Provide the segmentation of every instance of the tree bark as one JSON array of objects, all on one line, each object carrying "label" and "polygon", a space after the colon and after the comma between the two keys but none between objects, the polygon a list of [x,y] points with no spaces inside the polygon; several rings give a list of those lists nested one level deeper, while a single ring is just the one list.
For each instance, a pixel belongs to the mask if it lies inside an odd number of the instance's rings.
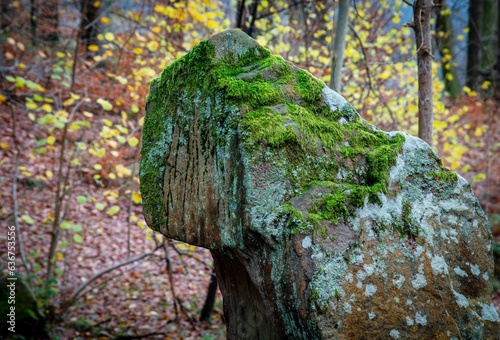
[{"label": "tree bark", "polygon": [[211,279],[208,287],[206,299],[200,314],[200,321],[209,321],[212,313],[214,304],[215,302],[217,286],[217,278],[216,274],[214,270],[211,276]]},{"label": "tree bark", "polygon": [[497,22],[496,43],[496,63],[494,73],[494,82],[495,96],[498,103],[500,103],[500,37],[499,39],[500,31],[500,10],[499,8],[500,4],[500,0],[497,0]]},{"label": "tree bark", "polygon": [[495,44],[497,39],[496,32],[498,4],[497,5],[497,0],[483,0],[483,17],[481,23],[480,32],[482,44],[482,48],[481,61],[480,65],[481,69],[480,74],[487,80],[492,81],[493,69],[496,59],[495,52]]},{"label": "tree bark", "polygon": [[347,26],[348,24],[348,18],[350,6],[350,0],[339,0],[339,11],[336,28],[335,35],[332,59],[331,73],[332,75],[330,83],[330,87],[337,92],[340,92],[341,88],[341,79],[343,62],[345,51]]},{"label": "tree bark", "polygon": [[244,265],[238,260],[223,255],[216,251],[212,251],[216,273],[219,279],[220,288],[224,301],[224,317],[228,332],[227,339],[262,339],[271,340],[276,338],[276,333],[273,322],[267,315],[268,310],[266,308],[260,292],[252,281]]},{"label": "tree bark", "polygon": [[445,0],[439,0],[436,4],[439,9],[437,13],[436,28],[437,33],[436,36],[436,44],[442,59],[442,65],[441,69],[445,85],[445,90],[453,99],[457,99],[461,93],[461,88],[458,79],[456,67],[453,59],[455,47],[454,40],[455,35],[449,14],[444,15],[443,12],[447,10],[448,6]]},{"label": "tree bark", "polygon": [[483,0],[471,1],[469,8],[469,33],[468,40],[467,63],[467,78],[466,82],[467,86],[473,90],[478,90],[479,86],[480,67],[481,55],[481,48],[482,48],[480,32],[480,25],[483,15]]},{"label": "tree bark", "polygon": [[97,36],[99,31],[97,22],[95,22],[98,16],[99,12],[99,7],[94,6],[94,0],[81,0],[80,4],[81,6],[81,14],[80,35],[80,39],[85,45],[87,51],[88,51],[87,47],[93,44],[98,44]]},{"label": "tree bark", "polygon": [[245,0],[239,0],[238,4],[238,8],[237,15],[236,24],[235,28],[243,29],[244,21],[245,2]]},{"label": "tree bark", "polygon": [[430,27],[430,22],[432,11],[434,5],[432,0],[415,0],[413,6],[414,18],[413,27],[415,32],[417,53],[418,71],[418,87],[419,97],[418,102],[419,114],[419,123],[418,136],[432,147],[433,143],[433,97],[432,74],[432,59]]},{"label": "tree bark", "polygon": [[55,43],[59,40],[59,35],[58,31],[59,27],[59,12],[58,8],[59,2],[58,0],[46,0],[39,4],[38,7],[40,10],[40,17],[36,26],[39,31],[39,35],[43,40]]}]

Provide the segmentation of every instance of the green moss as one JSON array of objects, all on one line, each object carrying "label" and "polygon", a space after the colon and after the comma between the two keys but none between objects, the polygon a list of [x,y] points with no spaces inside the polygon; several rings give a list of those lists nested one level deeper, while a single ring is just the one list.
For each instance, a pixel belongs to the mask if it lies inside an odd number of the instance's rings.
[{"label": "green moss", "polygon": [[308,233],[314,229],[313,225],[308,221],[305,220],[301,212],[296,209],[289,203],[282,204],[282,213],[288,217],[288,221],[287,226],[291,230],[292,234],[301,233]]},{"label": "green moss", "polygon": [[431,178],[438,179],[442,182],[447,183],[447,182],[456,183],[458,180],[458,176],[455,172],[447,170],[448,169],[440,169],[435,171],[428,174]]},{"label": "green moss", "polygon": [[[196,46],[193,50],[167,67],[158,78],[152,82],[146,105],[148,109],[143,130],[143,141],[141,165],[141,186],[145,212],[154,219],[152,228],[156,229],[166,225],[168,214],[164,201],[163,180],[166,160],[171,152],[178,152],[170,149],[173,133],[178,134],[179,143],[188,145],[190,138],[190,129],[196,112],[204,152],[214,153],[217,147],[227,147],[234,135],[241,135],[241,141],[249,155],[257,163],[262,162],[285,168],[293,191],[301,194],[315,182],[324,181],[335,183],[334,191],[317,201],[313,210],[306,221],[284,205],[284,211],[290,214],[292,232],[305,232],[318,225],[319,220],[326,219],[336,223],[341,219],[347,219],[353,210],[364,205],[367,197],[370,203],[380,203],[379,193],[386,193],[390,168],[395,164],[405,138],[401,134],[391,138],[382,132],[375,132],[363,122],[350,106],[332,111],[323,99],[324,84],[307,72],[299,69],[261,47],[248,49],[245,53],[233,54],[229,53],[221,60],[213,59],[217,54],[213,46],[205,41]],[[347,174],[339,177],[337,173],[340,168]],[[347,118],[342,125],[339,121],[343,117]],[[271,159],[266,158],[267,153],[273,155]]]},{"label": "green moss", "polygon": [[322,91],[325,86],[325,84],[318,79],[314,77],[306,71],[302,70],[298,70],[296,74],[297,78],[297,84],[300,94],[304,100],[308,103],[312,103],[317,106],[322,97]]},{"label": "green moss", "polygon": [[411,216],[412,210],[411,204],[407,201],[403,199],[402,206],[402,210],[401,221],[395,221],[393,224],[393,229],[399,232],[400,237],[405,237],[409,239],[415,240],[419,235],[422,228],[415,224]]}]

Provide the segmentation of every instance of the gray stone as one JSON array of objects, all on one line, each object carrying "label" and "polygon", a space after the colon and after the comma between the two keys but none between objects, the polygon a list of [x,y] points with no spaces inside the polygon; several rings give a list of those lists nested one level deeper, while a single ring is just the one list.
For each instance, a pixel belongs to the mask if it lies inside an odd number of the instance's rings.
[{"label": "gray stone", "polygon": [[496,339],[499,328],[498,316],[491,303],[492,239],[486,218],[468,184],[462,177],[445,169],[436,153],[422,140],[400,132],[385,133],[363,120],[343,98],[306,72],[274,55],[240,31],[232,30],[216,35],[170,65],[151,84],[144,127],[140,175],[145,217],[149,226],[168,237],[211,249],[224,301],[224,309],[229,339],[340,339],[411,338],[448,339],[453,338]]}]

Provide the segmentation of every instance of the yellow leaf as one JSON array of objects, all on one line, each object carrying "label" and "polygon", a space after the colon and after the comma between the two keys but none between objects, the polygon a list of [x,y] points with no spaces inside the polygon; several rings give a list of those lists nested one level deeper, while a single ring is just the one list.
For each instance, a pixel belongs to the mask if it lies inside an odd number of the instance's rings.
[{"label": "yellow leaf", "polygon": [[156,72],[151,68],[149,67],[142,67],[137,73],[138,75],[143,76],[148,76],[152,77],[156,76]]},{"label": "yellow leaf", "polygon": [[45,105],[42,105],[41,109],[42,107],[42,111],[43,110],[48,113],[52,112],[52,109],[51,105],[47,104],[43,104]]},{"label": "yellow leaf", "polygon": [[51,170],[47,170],[45,173],[45,174],[47,178],[53,178],[53,172]]},{"label": "yellow leaf", "polygon": [[155,52],[158,48],[159,47],[159,43],[156,41],[150,41],[147,45],[148,48],[151,52]]},{"label": "yellow leaf", "polygon": [[108,101],[102,98],[98,98],[96,101],[97,103],[101,105],[102,108],[106,111],[111,111],[113,108],[112,104]]},{"label": "yellow leaf", "polygon": [[137,47],[133,49],[133,53],[139,55],[143,53],[143,49],[139,47]]},{"label": "yellow leaf", "polygon": [[122,165],[123,164],[119,164],[115,166],[116,173],[120,178],[125,177],[127,177],[131,175],[132,171],[128,168]]},{"label": "yellow leaf", "polygon": [[159,26],[155,26],[151,28],[151,31],[154,33],[159,34],[161,32],[162,28]]},{"label": "yellow leaf", "polygon": [[486,81],[483,82],[481,86],[482,91],[483,90],[487,90],[491,84],[491,82],[486,80]]},{"label": "yellow leaf", "polygon": [[396,24],[398,24],[400,22],[400,18],[397,16],[395,16],[392,21]]},{"label": "yellow leaf", "polygon": [[104,24],[108,24],[110,23],[110,19],[106,17],[101,17],[100,20],[100,22]]},{"label": "yellow leaf", "polygon": [[127,84],[127,79],[123,77],[119,76],[116,76],[115,78],[120,84],[125,85]]},{"label": "yellow leaf", "polygon": [[9,146],[5,141],[0,141],[0,147],[5,150],[9,150],[10,147]]},{"label": "yellow leaf", "polygon": [[99,50],[99,46],[95,44],[90,45],[88,46],[88,50],[91,51],[95,52]]},{"label": "yellow leaf", "polygon": [[213,29],[217,28],[219,24],[218,23],[218,22],[213,20],[209,20],[206,25],[209,29]]},{"label": "yellow leaf", "polygon": [[453,80],[453,75],[451,73],[448,73],[447,72],[446,77],[449,81]]},{"label": "yellow leaf", "polygon": [[73,98],[69,98],[63,102],[63,106],[69,106],[73,104],[75,100]]},{"label": "yellow leaf", "polygon": [[47,144],[51,145],[55,143],[56,140],[54,136],[48,136],[46,140]]},{"label": "yellow leaf", "polygon": [[137,146],[139,142],[138,138],[134,137],[132,137],[128,140],[128,144],[132,147],[133,147]]},{"label": "yellow leaf", "polygon": [[37,107],[36,103],[32,102],[28,102],[27,104],[26,102],[26,108],[31,109],[36,109]]},{"label": "yellow leaf", "polygon": [[106,40],[110,41],[114,41],[115,38],[113,33],[111,32],[106,32],[104,36]]},{"label": "yellow leaf", "polygon": [[464,36],[461,34],[460,33],[457,37],[457,40],[461,41],[464,40]]},{"label": "yellow leaf", "polygon": [[101,5],[101,1],[95,1],[93,4],[94,7],[99,8]]},{"label": "yellow leaf", "polygon": [[61,252],[57,252],[56,260],[59,261],[63,259],[64,257],[64,256]]},{"label": "yellow leaf", "polygon": [[140,204],[141,202],[141,196],[140,192],[136,191],[132,194],[132,201],[136,204]]},{"label": "yellow leaf", "polygon": [[162,13],[164,11],[165,7],[161,5],[157,5],[154,7],[154,11],[159,12],[157,13]]}]

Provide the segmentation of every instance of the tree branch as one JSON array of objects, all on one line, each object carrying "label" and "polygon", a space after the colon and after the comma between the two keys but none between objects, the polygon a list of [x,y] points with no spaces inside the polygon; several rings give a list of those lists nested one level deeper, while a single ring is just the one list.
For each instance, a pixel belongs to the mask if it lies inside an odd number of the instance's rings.
[{"label": "tree branch", "polygon": [[63,305],[61,314],[63,314],[75,301],[79,296],[80,292],[81,292],[90,284],[97,279],[101,277],[105,274],[126,265],[140,260],[153,254],[157,250],[162,247],[160,245],[147,252],[137,256],[115,264],[108,267],[92,275],[88,280],[83,283],[73,292],[69,298]]}]

